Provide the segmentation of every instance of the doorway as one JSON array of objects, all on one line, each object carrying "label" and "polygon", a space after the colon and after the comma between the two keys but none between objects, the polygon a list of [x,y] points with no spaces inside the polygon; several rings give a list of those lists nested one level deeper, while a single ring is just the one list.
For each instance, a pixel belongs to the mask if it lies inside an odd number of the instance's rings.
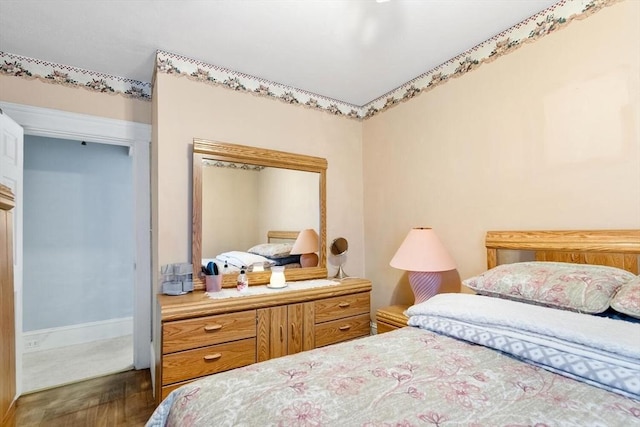
[{"label": "doorway", "polygon": [[[134,203],[135,241],[135,256],[133,300],[133,364],[136,369],[149,368],[151,359],[151,294],[152,290],[151,277],[150,236],[150,197],[149,146],[151,138],[151,129],[150,125],[43,108],[4,102],[0,102],[0,108],[24,128],[24,135],[49,137],[72,140],[80,144],[82,140],[102,144],[107,144],[126,147],[128,155],[132,157]],[[21,280],[16,286],[16,327],[18,328],[16,338],[16,373],[17,395],[22,394],[22,350],[25,344],[22,338],[22,285]]]},{"label": "doorway", "polygon": [[23,200],[23,392],[27,393],[131,369],[133,365],[133,310],[135,235],[132,166],[133,161],[125,146],[92,143],[28,135],[24,137]]}]

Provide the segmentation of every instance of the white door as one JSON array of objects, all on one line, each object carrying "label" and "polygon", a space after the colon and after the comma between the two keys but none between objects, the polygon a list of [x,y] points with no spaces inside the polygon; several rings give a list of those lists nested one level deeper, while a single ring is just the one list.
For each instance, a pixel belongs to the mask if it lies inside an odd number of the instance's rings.
[{"label": "white door", "polygon": [[22,280],[22,239],[23,187],[23,128],[0,110],[0,182],[11,189],[15,197],[15,206],[13,214],[14,224],[13,248],[14,272],[14,303],[16,336],[16,379],[17,395],[21,395],[22,389]]}]

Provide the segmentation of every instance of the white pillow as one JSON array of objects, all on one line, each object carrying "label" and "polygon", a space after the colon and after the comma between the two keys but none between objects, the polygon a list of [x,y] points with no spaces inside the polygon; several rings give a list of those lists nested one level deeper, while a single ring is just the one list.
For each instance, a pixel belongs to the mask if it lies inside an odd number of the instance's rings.
[{"label": "white pillow", "polygon": [[230,251],[217,255],[217,259],[221,261],[226,262],[230,265],[240,268],[244,267],[247,268],[252,265],[256,263],[262,263],[266,267],[274,265],[274,262],[260,255],[252,254],[247,252],[235,251]]}]

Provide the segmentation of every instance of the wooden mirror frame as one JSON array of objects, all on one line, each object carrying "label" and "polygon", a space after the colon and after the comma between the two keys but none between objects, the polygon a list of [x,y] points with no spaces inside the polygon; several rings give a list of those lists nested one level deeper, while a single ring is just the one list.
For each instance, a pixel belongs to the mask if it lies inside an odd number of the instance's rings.
[{"label": "wooden mirror frame", "polygon": [[[194,289],[204,290],[204,281],[201,275],[202,251],[202,163],[203,159],[208,159],[311,172],[319,173],[319,261],[317,267],[285,269],[285,276],[287,281],[307,280],[327,277],[326,232],[326,175],[327,163],[326,159],[322,158],[254,147],[194,138],[193,143],[193,189],[192,238],[192,257]],[[269,284],[271,271],[247,273],[250,285]],[[237,273],[223,275],[222,287],[236,287]]]}]

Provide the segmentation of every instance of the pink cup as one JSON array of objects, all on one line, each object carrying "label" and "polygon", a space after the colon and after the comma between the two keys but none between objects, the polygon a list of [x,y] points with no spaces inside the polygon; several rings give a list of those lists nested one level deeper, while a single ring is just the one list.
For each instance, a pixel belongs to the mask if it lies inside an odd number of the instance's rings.
[{"label": "pink cup", "polygon": [[205,283],[206,291],[209,292],[217,292],[221,291],[222,287],[222,275],[205,275]]}]

